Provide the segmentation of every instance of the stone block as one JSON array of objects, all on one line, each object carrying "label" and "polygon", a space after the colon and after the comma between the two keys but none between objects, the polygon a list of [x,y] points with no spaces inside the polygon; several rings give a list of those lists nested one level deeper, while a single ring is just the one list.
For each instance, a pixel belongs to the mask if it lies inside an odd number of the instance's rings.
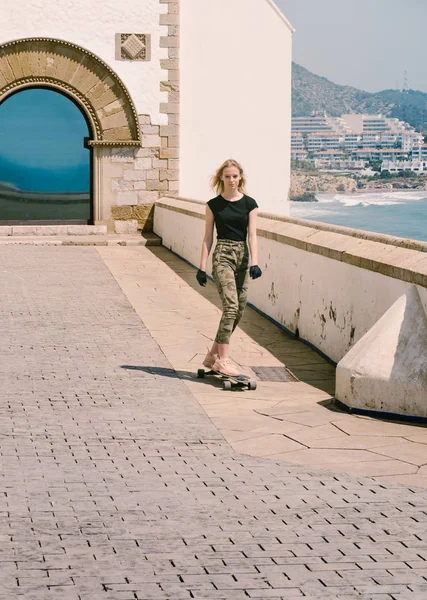
[{"label": "stone block", "polygon": [[115,128],[119,128],[127,125],[127,121],[126,114],[122,111],[113,114],[105,117],[101,119],[101,124],[104,130]]},{"label": "stone block", "polygon": [[336,374],[336,398],[348,407],[415,417],[427,418],[427,317],[417,288],[414,284],[405,294],[401,296],[377,322],[351,349],[338,364]]},{"label": "stone block", "polygon": [[179,160],[177,159],[169,159],[167,168],[173,170],[179,170]]},{"label": "stone block", "polygon": [[[179,92],[180,90],[180,85],[179,81],[162,81],[160,84],[160,91],[171,93],[169,92]],[[165,134],[160,134],[163,135]]]},{"label": "stone block", "polygon": [[153,159],[153,168],[160,169],[167,169],[168,167],[168,161],[165,159]]},{"label": "stone block", "polygon": [[153,203],[158,200],[160,194],[156,191],[141,191],[143,192],[138,192],[138,204],[144,204]]},{"label": "stone block", "polygon": [[117,195],[117,205],[120,206],[136,204],[138,200],[138,193],[134,191],[131,192],[128,191],[124,192],[118,192]]},{"label": "stone block", "polygon": [[174,192],[179,192],[179,181],[169,181],[168,183],[168,187],[169,191]]},{"label": "stone block", "polygon": [[178,114],[168,114],[168,123],[171,124],[179,124],[180,120],[180,115]]},{"label": "stone block", "polygon": [[168,57],[171,59],[176,59],[180,58],[180,48],[178,47],[172,47],[168,48]]},{"label": "stone block", "polygon": [[152,168],[152,159],[150,158],[137,158],[134,163],[135,170],[147,170]]},{"label": "stone block", "polygon": [[179,178],[179,171],[177,170],[160,170],[159,175],[160,181],[162,181],[166,180],[171,181],[178,180]]},{"label": "stone block", "polygon": [[177,14],[173,14],[167,13],[165,14],[161,14],[160,17],[160,25],[178,25],[179,23],[179,15]]},{"label": "stone block", "polygon": [[141,128],[142,133],[148,135],[158,135],[159,133],[159,126],[157,125],[142,125]]},{"label": "stone block", "polygon": [[180,80],[180,74],[179,70],[168,70],[168,79],[169,81],[173,81],[175,82]]},{"label": "stone block", "polygon": [[11,236],[12,234],[12,227],[10,226],[0,226],[0,236]]},{"label": "stone block", "polygon": [[135,158],[144,158],[151,157],[151,148],[138,148],[135,153]]},{"label": "stone block", "polygon": [[167,125],[165,126],[161,126],[160,129],[160,135],[163,136],[178,136],[179,134],[179,126],[177,125]]},{"label": "stone block", "polygon": [[174,159],[178,159],[179,157],[179,149],[177,148],[162,148],[160,151],[160,156],[161,158]]},{"label": "stone block", "polygon": [[131,181],[125,181],[122,179],[113,179],[111,185],[112,192],[113,191],[132,191],[133,189],[133,185]]},{"label": "stone block", "polygon": [[141,181],[146,179],[146,175],[147,171],[143,170],[129,170],[124,172],[124,180],[132,182],[133,181]]},{"label": "stone block", "polygon": [[159,135],[143,135],[142,138],[142,147],[149,148],[155,147],[159,147],[161,143],[161,139]]},{"label": "stone block", "polygon": [[140,115],[138,116],[140,125],[150,125],[151,123],[151,119],[150,115]]},{"label": "stone block", "polygon": [[133,189],[136,190],[147,190],[146,181],[135,181],[133,184]]},{"label": "stone block", "polygon": [[68,235],[99,235],[107,233],[107,225],[101,224],[94,225],[70,225],[66,226]]},{"label": "stone block", "polygon": [[179,38],[177,37],[161,36],[160,39],[160,48],[178,47],[179,45]]},{"label": "stone block", "polygon": [[[177,25],[169,25],[168,28],[168,36],[171,37],[175,37],[179,36],[180,30],[179,26]],[[168,50],[170,50],[179,47],[175,45],[172,46],[169,46]]]},{"label": "stone block", "polygon": [[180,99],[180,95],[179,91],[169,91],[168,100],[169,103],[179,103]]},{"label": "stone block", "polygon": [[163,59],[160,61],[161,67],[162,69],[169,70],[179,70],[179,60],[175,59]]},{"label": "stone block", "polygon": [[132,218],[132,206],[112,206],[111,209],[111,216],[113,220],[120,219],[128,219]]},{"label": "stone block", "polygon": [[133,234],[137,233],[138,227],[138,221],[134,219],[128,220],[114,220],[114,230],[116,234]]},{"label": "stone block", "polygon": [[133,211],[133,218],[138,221],[138,226],[141,230],[146,231],[152,231],[153,229],[154,205],[151,203],[143,205],[139,205],[132,207]]},{"label": "stone block", "polygon": [[157,169],[151,169],[146,171],[146,179],[149,180],[158,180],[159,178],[159,170]]},{"label": "stone block", "polygon": [[[179,113],[180,107],[179,103],[173,102],[169,102],[167,103],[160,103],[160,112],[167,114],[175,114]],[[160,144],[160,139],[159,141],[159,146]]]},{"label": "stone block", "polygon": [[151,202],[150,204],[141,205],[137,205],[129,208],[133,209],[132,210],[132,217],[135,219],[140,220],[144,220],[144,221],[150,217],[154,212],[154,206]]},{"label": "stone block", "polygon": [[168,182],[166,181],[152,180],[147,180],[147,190],[150,191],[167,191],[168,189]]},{"label": "stone block", "polygon": [[177,136],[170,136],[167,138],[168,142],[168,147],[173,148],[178,148],[180,144],[180,138]]}]

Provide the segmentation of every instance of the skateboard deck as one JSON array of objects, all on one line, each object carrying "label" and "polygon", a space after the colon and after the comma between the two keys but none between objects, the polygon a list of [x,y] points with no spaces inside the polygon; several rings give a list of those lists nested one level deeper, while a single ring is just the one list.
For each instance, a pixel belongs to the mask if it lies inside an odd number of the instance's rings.
[{"label": "skateboard deck", "polygon": [[197,378],[214,377],[222,381],[222,386],[224,390],[231,390],[233,386],[246,387],[250,390],[256,390],[257,384],[256,380],[252,379],[245,375],[233,376],[226,375],[212,370],[208,371],[204,369],[199,369],[197,373]]}]

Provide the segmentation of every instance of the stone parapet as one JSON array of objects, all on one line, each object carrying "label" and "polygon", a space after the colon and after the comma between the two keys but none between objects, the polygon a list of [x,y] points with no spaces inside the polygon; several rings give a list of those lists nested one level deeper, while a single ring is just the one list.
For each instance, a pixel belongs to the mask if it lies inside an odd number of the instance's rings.
[{"label": "stone parapet", "polygon": [[[306,221],[260,213],[258,223],[259,264],[263,271],[263,277],[252,284],[250,290],[250,302],[278,323],[314,346],[334,362],[339,362],[348,351],[411,286],[416,285],[422,302],[427,310],[427,255],[424,243],[354,230],[318,224]],[[162,237],[165,245],[196,266],[199,262],[204,229],[205,203],[169,196],[156,201],[154,219],[154,232]]]}]

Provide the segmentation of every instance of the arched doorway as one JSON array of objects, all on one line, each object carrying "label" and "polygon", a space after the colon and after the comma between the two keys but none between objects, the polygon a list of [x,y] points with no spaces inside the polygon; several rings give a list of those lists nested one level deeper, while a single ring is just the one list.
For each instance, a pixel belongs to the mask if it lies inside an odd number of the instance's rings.
[{"label": "arched doorway", "polygon": [[[65,95],[69,107],[80,110],[86,121],[89,134],[86,145],[89,149],[88,154],[92,153],[91,167],[93,172],[93,202],[89,203],[91,210],[90,222],[94,223],[108,221],[111,216],[111,207],[114,203],[111,193],[111,185],[109,174],[116,169],[106,170],[110,165],[111,150],[121,148],[136,148],[141,146],[141,131],[138,114],[128,91],[119,77],[106,63],[89,51],[70,42],[51,38],[27,38],[0,44],[0,116],[7,102],[15,95],[20,99],[20,94],[29,89],[41,89]],[[0,222],[5,220],[0,208]],[[4,179],[0,168],[0,181]],[[9,187],[8,194],[13,194]],[[0,136],[0,147],[3,142]],[[72,219],[68,213],[67,219]]]},{"label": "arched doorway", "polygon": [[0,221],[4,223],[91,223],[93,217],[91,193],[91,151],[85,145],[85,140],[92,138],[92,133],[84,115],[76,104],[63,94],[51,89],[41,88],[26,88],[6,98],[0,105]]}]

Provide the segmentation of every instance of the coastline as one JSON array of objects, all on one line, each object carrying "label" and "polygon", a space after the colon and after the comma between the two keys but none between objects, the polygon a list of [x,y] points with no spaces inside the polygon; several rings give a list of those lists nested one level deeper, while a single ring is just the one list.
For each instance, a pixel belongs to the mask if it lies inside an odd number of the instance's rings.
[{"label": "coastline", "polygon": [[316,194],[333,194],[346,195],[350,196],[355,194],[368,193],[394,193],[398,192],[403,193],[418,193],[425,192],[427,197],[427,189],[423,188],[356,188],[351,192],[343,192],[339,191],[333,192],[313,192]]},{"label": "coastline", "polygon": [[317,221],[334,225],[350,227],[358,230],[375,232],[418,241],[427,242],[427,234],[425,226],[425,214],[427,214],[427,190],[360,190],[357,193],[316,192],[316,202],[291,202],[290,216],[298,218]]},{"label": "coastline", "polygon": [[406,178],[400,177],[385,178],[377,177],[368,180],[354,177],[308,170],[294,170],[291,171],[291,177],[290,200],[298,202],[316,202],[315,198],[316,194],[337,194],[341,195],[380,194],[394,193],[398,192],[403,193],[427,193],[427,177],[420,175]]}]

